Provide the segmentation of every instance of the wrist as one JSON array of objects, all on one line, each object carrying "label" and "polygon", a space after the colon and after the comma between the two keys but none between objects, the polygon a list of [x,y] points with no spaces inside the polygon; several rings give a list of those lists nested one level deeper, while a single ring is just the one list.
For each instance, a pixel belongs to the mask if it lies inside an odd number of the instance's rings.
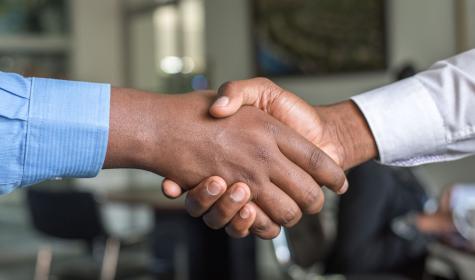
[{"label": "wrist", "polygon": [[104,168],[130,168],[147,169],[150,154],[152,153],[150,149],[152,140],[156,137],[156,125],[154,117],[154,106],[157,102],[158,95],[153,94],[130,89],[113,88],[111,94],[109,138]]},{"label": "wrist", "polygon": [[334,149],[338,151],[338,156],[341,166],[346,170],[378,156],[377,147],[371,131],[363,115],[356,105],[351,101],[345,101],[334,105],[319,107],[316,108],[322,119],[324,129],[323,130],[329,139],[327,141],[334,143],[336,147]]}]

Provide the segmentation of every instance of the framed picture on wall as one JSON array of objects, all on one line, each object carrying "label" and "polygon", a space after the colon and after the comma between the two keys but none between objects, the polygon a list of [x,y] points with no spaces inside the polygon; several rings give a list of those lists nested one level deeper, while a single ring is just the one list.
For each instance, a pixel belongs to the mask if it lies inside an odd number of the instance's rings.
[{"label": "framed picture on wall", "polygon": [[385,70],[387,65],[387,54],[385,14],[385,0],[251,0],[253,4],[253,33],[255,48],[255,54],[256,74],[268,77],[302,75],[319,75]]}]

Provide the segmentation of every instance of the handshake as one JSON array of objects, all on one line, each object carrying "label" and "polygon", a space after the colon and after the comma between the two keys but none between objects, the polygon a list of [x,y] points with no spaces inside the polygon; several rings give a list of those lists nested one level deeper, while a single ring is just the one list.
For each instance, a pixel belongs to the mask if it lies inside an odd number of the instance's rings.
[{"label": "handshake", "polygon": [[266,239],[279,235],[280,226],[291,227],[299,221],[303,213],[315,214],[322,209],[324,202],[323,185],[338,194],[343,194],[348,188],[344,170],[375,157],[377,153],[375,142],[366,121],[352,100],[325,107],[313,107],[298,97],[262,77],[250,80],[229,82],[220,87],[217,95],[212,92],[200,92],[183,95],[161,95],[118,89],[112,90],[109,141],[105,168],[130,167],[148,170],[166,177],[162,185],[164,193],[171,198],[178,197],[187,190],[186,209],[194,217],[202,216],[206,224],[213,229],[224,228],[232,237],[245,237],[251,232]]}]

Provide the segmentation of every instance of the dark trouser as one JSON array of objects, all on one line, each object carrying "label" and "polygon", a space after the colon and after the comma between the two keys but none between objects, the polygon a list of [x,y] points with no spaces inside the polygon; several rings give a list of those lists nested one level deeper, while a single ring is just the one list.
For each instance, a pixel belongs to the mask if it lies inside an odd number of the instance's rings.
[{"label": "dark trouser", "polygon": [[351,170],[348,175],[350,186],[348,193],[342,196],[339,203],[338,223],[337,235],[334,247],[328,259],[327,266],[327,273],[354,274],[391,274],[402,275],[419,280],[423,273],[426,254],[425,250],[421,248],[420,244],[414,244],[395,235],[391,230],[391,223],[393,219],[411,212],[420,212],[425,198],[425,192],[412,173],[407,169],[398,169],[386,167],[370,162]]}]

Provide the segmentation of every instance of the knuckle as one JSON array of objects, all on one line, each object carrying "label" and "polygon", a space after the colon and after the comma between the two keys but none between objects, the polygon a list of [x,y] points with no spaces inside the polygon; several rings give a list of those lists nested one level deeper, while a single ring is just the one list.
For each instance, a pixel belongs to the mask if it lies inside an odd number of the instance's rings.
[{"label": "knuckle", "polygon": [[236,91],[237,87],[237,82],[233,81],[227,81],[220,86],[219,90],[218,90],[221,95],[226,94],[230,94]]},{"label": "knuckle", "polygon": [[271,224],[270,220],[265,220],[263,221],[257,222],[254,224],[253,229],[254,233],[260,236],[263,235],[270,230],[271,230]]},{"label": "knuckle", "polygon": [[264,124],[264,129],[268,134],[276,136],[278,135],[280,131],[280,127],[276,125],[276,123],[272,121],[265,121]]},{"label": "knuckle", "polygon": [[263,146],[257,146],[255,149],[255,159],[259,161],[259,162],[268,163],[269,163],[271,159],[271,155],[272,155],[268,148]]},{"label": "knuckle", "polygon": [[261,85],[260,90],[260,94],[257,103],[262,110],[266,112],[271,112],[271,108],[275,97],[279,96],[282,91],[282,89],[273,82],[267,78],[259,77],[260,78],[256,78],[256,82],[260,85]]},{"label": "knuckle", "polygon": [[259,77],[259,83],[263,85],[264,87],[264,91],[263,89],[264,96],[266,96],[269,98],[271,98],[267,100],[272,100],[272,98],[277,97],[283,93],[284,91],[284,89],[279,86],[269,79],[264,77]]},{"label": "knuckle", "polygon": [[317,206],[320,199],[321,193],[321,189],[318,187],[314,186],[307,189],[304,196],[303,203],[304,203],[303,208],[306,209],[306,212],[311,213],[315,211],[316,211]]},{"label": "knuckle", "polygon": [[279,226],[277,226],[270,229],[265,233],[259,236],[264,239],[268,239],[268,240],[276,238],[280,233],[281,229]]},{"label": "knuckle", "polygon": [[317,149],[313,149],[310,153],[308,161],[308,164],[311,169],[314,170],[318,169],[321,165],[323,155],[321,151]]},{"label": "knuckle", "polygon": [[251,201],[258,205],[263,205],[269,203],[274,199],[278,199],[279,195],[269,190],[269,177],[267,176],[262,177],[260,176],[256,176],[256,179],[251,183],[253,184],[248,184],[250,190],[250,194],[249,201]]},{"label": "knuckle", "polygon": [[254,172],[247,170],[245,171],[243,171],[239,172],[239,181],[243,183],[247,186],[251,186],[256,180],[256,176],[255,176]]},{"label": "knuckle", "polygon": [[269,79],[265,77],[256,77],[254,80],[259,83],[262,84],[267,84],[272,83],[273,85],[273,82]]},{"label": "knuckle", "polygon": [[252,232],[256,235],[263,239],[272,239],[278,236],[280,232],[280,227],[278,226],[274,226],[272,222],[269,221],[271,220],[267,220],[260,223],[256,223],[252,228]]},{"label": "knuckle", "polygon": [[257,187],[251,188],[250,186],[250,196],[249,201],[254,201],[252,202],[258,203],[261,199],[261,195],[262,191],[259,187],[255,188]]},{"label": "knuckle", "polygon": [[301,211],[296,207],[290,207],[285,210],[285,211],[280,222],[280,224],[286,227],[291,227],[295,225],[300,219],[302,215]]}]

